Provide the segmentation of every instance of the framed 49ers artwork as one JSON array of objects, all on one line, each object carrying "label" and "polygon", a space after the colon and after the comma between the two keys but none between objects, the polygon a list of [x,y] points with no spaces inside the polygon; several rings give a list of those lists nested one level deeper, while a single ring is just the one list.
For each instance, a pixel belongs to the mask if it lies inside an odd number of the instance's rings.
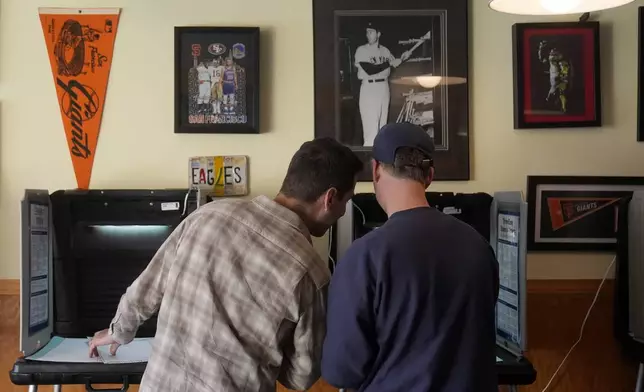
[{"label": "framed 49ers artwork", "polygon": [[259,27],[175,27],[175,133],[259,133]]},{"label": "framed 49ers artwork", "polygon": [[[433,138],[436,149],[434,159],[436,180],[466,180],[470,178],[468,107],[468,0],[400,0],[396,2],[385,0],[313,0],[315,97],[315,137],[332,137],[351,148],[365,162],[370,161],[373,142],[380,128],[389,123],[409,122],[419,125]],[[359,176],[359,181],[371,181],[370,165],[365,165],[365,169]]]}]

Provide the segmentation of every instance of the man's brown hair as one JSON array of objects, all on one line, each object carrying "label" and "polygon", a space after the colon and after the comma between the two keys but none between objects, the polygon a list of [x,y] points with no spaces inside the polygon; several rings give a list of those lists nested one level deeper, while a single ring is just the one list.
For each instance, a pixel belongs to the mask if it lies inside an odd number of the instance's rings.
[{"label": "man's brown hair", "polygon": [[350,149],[332,138],[319,138],[304,143],[292,158],[280,191],[283,195],[305,202],[314,202],[330,188],[336,188],[338,192],[338,197],[343,198],[346,193],[353,190],[356,176],[363,168],[363,164],[359,157]]}]

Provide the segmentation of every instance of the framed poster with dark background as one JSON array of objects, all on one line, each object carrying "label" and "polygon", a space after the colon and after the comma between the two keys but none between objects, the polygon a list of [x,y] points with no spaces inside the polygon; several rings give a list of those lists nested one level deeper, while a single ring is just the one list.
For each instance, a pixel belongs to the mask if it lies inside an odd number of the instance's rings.
[{"label": "framed poster with dark background", "polygon": [[513,25],[514,121],[514,129],[549,128],[598,127],[602,125],[600,67],[599,22],[565,22],[563,23],[523,23]]},{"label": "framed poster with dark background", "polygon": [[539,251],[614,251],[616,247],[616,231],[618,220],[618,209],[621,199],[632,195],[634,190],[644,190],[644,177],[554,176],[528,176],[527,186],[528,194],[528,250]]},{"label": "framed poster with dark background", "polygon": [[[348,146],[360,156],[365,163],[370,162],[373,139],[379,128],[387,122],[411,122],[422,126],[434,139],[436,150],[434,158],[436,172],[434,180],[468,180],[470,176],[469,160],[468,87],[468,0],[438,0],[430,3],[419,0],[402,0],[398,2],[379,0],[356,0],[349,2],[337,0],[313,0],[315,89],[315,137],[332,137]],[[370,165],[359,176],[359,181],[371,181]],[[376,42],[369,42],[373,35],[375,31]],[[391,67],[377,68],[387,62]],[[377,67],[371,72],[367,67]]]},{"label": "framed poster with dark background", "polygon": [[175,27],[175,133],[259,133],[259,27]]}]

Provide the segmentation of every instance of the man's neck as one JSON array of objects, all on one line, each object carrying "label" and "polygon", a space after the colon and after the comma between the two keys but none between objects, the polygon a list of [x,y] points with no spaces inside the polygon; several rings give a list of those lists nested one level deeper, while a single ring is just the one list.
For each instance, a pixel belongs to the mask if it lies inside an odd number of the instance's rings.
[{"label": "man's neck", "polygon": [[425,195],[425,189],[419,184],[415,182],[402,181],[398,184],[393,184],[391,195],[387,199],[385,205],[386,212],[389,217],[398,212],[421,207],[430,207]]},{"label": "man's neck", "polygon": [[307,227],[311,232],[311,222],[308,216],[308,208],[304,204],[297,200],[289,197],[281,193],[279,193],[274,199],[275,202],[292,211],[297,214]]}]

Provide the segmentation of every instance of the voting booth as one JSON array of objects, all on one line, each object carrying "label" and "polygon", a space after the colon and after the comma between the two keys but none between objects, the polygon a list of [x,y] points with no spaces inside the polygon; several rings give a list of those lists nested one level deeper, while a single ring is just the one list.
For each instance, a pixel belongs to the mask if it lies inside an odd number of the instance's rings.
[{"label": "voting booth", "polygon": [[615,277],[615,298],[614,327],[616,339],[620,342],[626,353],[640,362],[640,366],[636,391],[644,391],[644,348],[644,191],[634,191],[632,197],[623,198],[618,209],[617,245]]},{"label": "voting booth", "polygon": [[22,261],[21,272],[20,349],[24,356],[17,361],[10,373],[10,380],[17,385],[30,385],[30,391],[36,391],[39,385],[52,385],[59,392],[64,384],[82,384],[90,392],[95,384],[120,384],[120,391],[126,391],[130,384],[139,384],[145,368],[156,326],[156,316],[145,322],[138,331],[134,345],[112,357],[89,358],[87,339],[97,331],[107,328],[116,311],[121,295],[146,267],[160,246],[181,221],[199,206],[197,191],[192,189],[168,190],[62,190],[50,194],[45,190],[27,190],[21,203],[22,220],[21,233]]},{"label": "voting booth", "polygon": [[[523,356],[526,345],[526,303],[527,203],[523,200],[521,192],[498,192],[493,196],[486,193],[457,194],[446,192],[426,192],[426,198],[431,206],[472,226],[492,245],[499,263],[500,288],[496,311],[497,329],[497,366],[499,385],[509,385],[513,390],[519,385],[531,385],[536,379],[536,371],[528,359]],[[359,238],[376,229],[386,222],[388,214],[379,206],[374,193],[361,193],[354,196],[348,203],[346,213],[335,225],[332,233],[330,265],[333,268],[355,239]]]}]

